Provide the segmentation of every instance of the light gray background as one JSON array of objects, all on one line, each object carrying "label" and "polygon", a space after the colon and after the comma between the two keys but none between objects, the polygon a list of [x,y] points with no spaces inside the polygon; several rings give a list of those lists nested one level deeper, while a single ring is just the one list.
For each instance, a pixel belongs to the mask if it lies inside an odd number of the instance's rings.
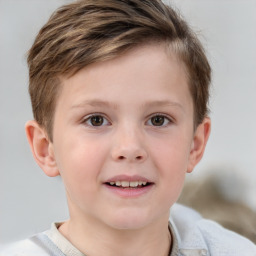
[{"label": "light gray background", "polygon": [[[231,198],[241,200],[256,209],[256,114],[256,14],[256,0],[174,0],[181,12],[199,33],[213,67],[213,86],[211,102],[212,132],[204,159],[189,178],[198,179],[213,173],[225,181],[224,186]],[[0,243],[23,238],[48,228],[51,222],[64,220],[68,215],[65,198],[65,192],[60,178],[47,178],[34,162],[25,136],[24,127],[25,122],[32,118],[29,99],[27,91],[28,79],[26,63],[26,53],[33,41],[37,32],[55,8],[70,1],[66,0],[0,0],[0,156]]]}]

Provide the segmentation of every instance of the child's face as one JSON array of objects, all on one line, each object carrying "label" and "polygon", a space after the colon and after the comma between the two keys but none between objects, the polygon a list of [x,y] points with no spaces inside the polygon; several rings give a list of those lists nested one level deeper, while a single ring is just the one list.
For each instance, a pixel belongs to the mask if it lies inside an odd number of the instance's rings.
[{"label": "child's face", "polygon": [[177,200],[182,188],[186,172],[192,170],[196,162],[193,157],[193,152],[195,145],[195,134],[193,128],[193,105],[183,65],[172,54],[168,54],[164,46],[159,44],[140,47],[129,52],[123,56],[106,62],[94,64],[82,70],[72,77],[63,80],[61,92],[57,102],[54,123],[53,142],[50,146],[66,188],[72,218],[80,219],[84,218],[119,229],[132,229],[142,227],[159,220],[167,220],[170,206]]}]

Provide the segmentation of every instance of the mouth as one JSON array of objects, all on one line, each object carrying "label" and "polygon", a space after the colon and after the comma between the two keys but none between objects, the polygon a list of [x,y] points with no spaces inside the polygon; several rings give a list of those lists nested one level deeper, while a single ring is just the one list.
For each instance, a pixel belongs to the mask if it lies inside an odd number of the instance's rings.
[{"label": "mouth", "polygon": [[108,186],[119,188],[126,189],[135,189],[142,188],[152,185],[152,183],[151,182],[143,181],[112,181],[104,183]]},{"label": "mouth", "polygon": [[124,198],[139,198],[142,196],[149,194],[153,190],[155,183],[150,180],[149,179],[139,175],[117,175],[107,180],[103,183],[109,192],[119,197]]}]

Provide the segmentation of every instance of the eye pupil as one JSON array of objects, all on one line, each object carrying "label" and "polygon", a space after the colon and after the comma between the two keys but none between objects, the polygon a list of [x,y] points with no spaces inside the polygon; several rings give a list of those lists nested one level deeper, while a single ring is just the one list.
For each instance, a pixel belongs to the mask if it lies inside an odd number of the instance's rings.
[{"label": "eye pupil", "polygon": [[103,117],[101,116],[95,116],[91,117],[91,124],[94,126],[101,126],[103,123]]},{"label": "eye pupil", "polygon": [[156,126],[160,126],[164,124],[165,118],[166,117],[160,116],[155,116],[151,118],[151,120],[152,124]]}]

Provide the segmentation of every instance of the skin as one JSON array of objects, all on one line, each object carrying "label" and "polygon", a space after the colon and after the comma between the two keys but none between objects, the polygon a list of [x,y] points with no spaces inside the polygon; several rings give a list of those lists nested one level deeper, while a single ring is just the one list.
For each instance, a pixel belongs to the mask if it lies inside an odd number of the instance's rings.
[{"label": "skin", "polygon": [[[150,44],[133,49],[116,59],[90,65],[70,78],[62,78],[62,87],[55,111],[53,134],[53,142],[49,141],[44,129],[34,121],[29,121],[26,126],[27,136],[34,156],[38,164],[48,176],[61,175],[66,189],[70,215],[70,219],[59,227],[60,232],[82,252],[91,256],[104,255],[148,255],[168,255],[171,244],[171,238],[168,229],[169,209],[177,200],[182,189],[186,173],[191,172],[202,157],[210,131],[210,121],[207,117],[195,130],[193,123],[193,102],[189,91],[187,78],[184,66],[164,44]],[[118,181],[117,175],[123,175],[123,179],[144,179],[151,182],[147,189],[127,189],[123,194],[124,188],[114,189],[105,183],[109,181]],[[140,191],[137,195],[134,191]]]}]

